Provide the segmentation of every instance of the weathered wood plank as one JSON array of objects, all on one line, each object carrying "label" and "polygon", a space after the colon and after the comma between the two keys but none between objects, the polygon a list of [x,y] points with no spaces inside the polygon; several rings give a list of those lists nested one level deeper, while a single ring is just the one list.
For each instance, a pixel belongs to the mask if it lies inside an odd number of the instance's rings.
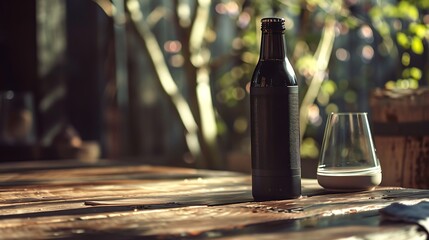
[{"label": "weathered wood plank", "polygon": [[413,225],[381,225],[378,210],[394,202],[412,204],[429,199],[429,190],[380,187],[373,191],[348,193],[330,193],[322,189],[315,180],[303,180],[303,197],[299,199],[278,201],[253,202],[251,196],[250,176],[236,173],[142,166],[94,166],[68,169],[13,168],[8,172],[0,173],[0,239],[92,238],[99,237],[106,239],[127,239],[139,237],[152,238],[210,238],[265,239],[294,238],[301,239],[333,239],[353,236],[370,239],[381,239],[386,236],[408,236],[417,237],[426,236]]},{"label": "weathered wood plank", "polygon": [[429,189],[429,178],[427,177],[429,173],[429,112],[427,111],[429,106],[429,88],[412,89],[403,90],[387,90],[377,89],[372,92],[370,101],[371,109],[371,119],[373,127],[373,133],[378,156],[380,160],[383,171],[383,176],[382,185],[391,186],[397,186]]}]

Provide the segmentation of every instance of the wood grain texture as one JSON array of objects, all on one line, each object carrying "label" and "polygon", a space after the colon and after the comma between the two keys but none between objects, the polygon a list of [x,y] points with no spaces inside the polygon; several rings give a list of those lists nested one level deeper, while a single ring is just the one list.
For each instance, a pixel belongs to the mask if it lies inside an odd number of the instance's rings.
[{"label": "wood grain texture", "polygon": [[391,186],[397,186],[429,189],[429,147],[429,88],[418,88],[420,89],[391,90],[377,89],[372,92],[370,101],[371,111],[371,119],[377,155],[380,161],[383,171],[383,178],[382,185]]},{"label": "wood grain texture", "polygon": [[53,238],[88,239],[92,238],[115,239],[195,239],[206,238],[235,239],[335,239],[351,237],[355,239],[407,239],[411,238],[426,239],[426,234],[415,225],[384,222],[380,217],[378,210],[394,202],[412,204],[429,199],[429,190],[382,187],[366,192],[338,193],[327,192],[319,186],[315,180],[303,179],[303,195],[300,199],[260,202],[253,202],[251,195],[250,176],[238,173],[137,165],[105,166],[52,166],[41,163],[37,165],[1,165],[0,182],[0,239],[44,239]]}]

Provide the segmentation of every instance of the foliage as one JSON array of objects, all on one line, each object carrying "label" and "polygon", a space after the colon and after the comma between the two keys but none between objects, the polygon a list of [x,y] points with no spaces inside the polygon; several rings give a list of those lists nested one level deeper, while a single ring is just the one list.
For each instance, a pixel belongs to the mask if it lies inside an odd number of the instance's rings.
[{"label": "foliage", "polygon": [[[424,65],[421,65],[422,60],[427,62],[427,52],[429,36],[429,17],[428,13],[429,5],[427,1],[420,0],[418,1],[401,1],[397,4],[393,4],[389,2],[380,2],[380,4],[372,7],[369,13],[374,26],[383,38],[383,51],[389,53],[393,57],[399,58],[402,66],[402,72],[397,79],[390,79],[386,84],[386,88],[390,89],[397,88],[418,88],[422,79],[425,70]],[[412,58],[417,59],[421,59],[420,62],[413,62]]]},{"label": "foliage", "polygon": [[[328,112],[366,110],[369,90],[375,87],[398,88],[416,88],[427,83],[428,74],[429,4],[427,0],[378,1],[306,0],[219,0],[215,1],[205,0],[194,1],[176,0],[169,4],[163,1],[150,4],[146,1],[125,0],[130,20],[146,47],[164,94],[172,101],[186,132],[189,149],[196,159],[205,163],[203,167],[222,168],[224,163],[218,161],[225,156],[214,154],[232,150],[249,151],[249,139],[248,104],[249,80],[259,55],[260,19],[265,16],[280,16],[285,18],[288,56],[294,66],[300,80],[301,104],[302,157],[316,158],[324,118]],[[159,21],[166,21],[173,32],[172,39],[162,40],[153,32],[159,32]],[[172,72],[179,69],[184,73],[186,79],[182,86],[174,80]],[[145,9],[140,5],[151,6],[150,14],[144,14]],[[180,49],[173,50],[165,46],[180,46]]]}]

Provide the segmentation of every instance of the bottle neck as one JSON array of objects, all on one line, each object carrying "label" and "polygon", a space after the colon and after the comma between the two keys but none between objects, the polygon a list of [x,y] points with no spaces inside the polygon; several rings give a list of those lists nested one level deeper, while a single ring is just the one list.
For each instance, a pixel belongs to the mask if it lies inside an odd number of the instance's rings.
[{"label": "bottle neck", "polygon": [[279,32],[263,32],[261,41],[260,58],[262,60],[284,60],[286,55],[285,52],[285,41],[283,33]]}]

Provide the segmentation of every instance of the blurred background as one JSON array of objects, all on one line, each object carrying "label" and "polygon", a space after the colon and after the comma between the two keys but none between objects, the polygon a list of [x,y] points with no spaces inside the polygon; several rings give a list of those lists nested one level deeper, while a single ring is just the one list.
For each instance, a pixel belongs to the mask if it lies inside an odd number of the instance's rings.
[{"label": "blurred background", "polygon": [[224,169],[248,172],[250,167],[249,100],[249,81],[259,56],[260,32],[260,18],[270,16],[284,17],[286,21],[287,54],[297,74],[300,88],[300,123],[302,139],[301,154],[305,176],[310,176],[317,160],[327,114],[331,112],[366,111],[371,119],[379,97],[387,92],[397,98],[402,94],[413,94],[429,84],[429,1],[424,0],[194,0],[35,0],[31,1],[0,1],[0,122],[1,132],[0,161],[78,159],[91,162],[104,158],[120,161],[133,160],[143,163],[216,169]]}]

